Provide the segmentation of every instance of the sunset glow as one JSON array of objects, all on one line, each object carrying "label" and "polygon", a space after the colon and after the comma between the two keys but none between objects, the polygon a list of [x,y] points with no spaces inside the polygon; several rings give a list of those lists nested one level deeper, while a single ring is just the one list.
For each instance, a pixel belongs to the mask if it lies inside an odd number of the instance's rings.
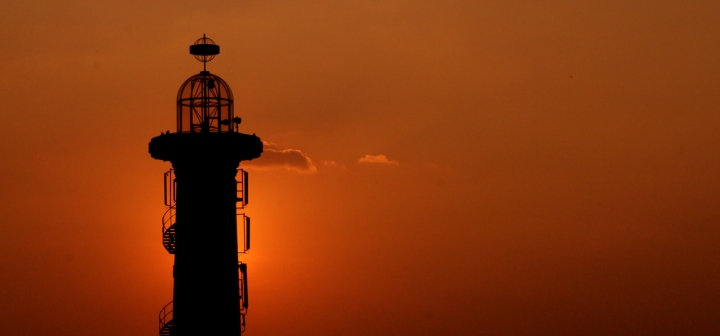
[{"label": "sunset glow", "polygon": [[718,1],[375,1],[37,1],[6,2],[0,15],[3,40],[0,139],[0,335],[118,335],[156,336],[159,310],[172,298],[172,258],[162,247],[163,173],[171,166],[148,155],[149,139],[175,127],[175,99],[179,86],[203,67],[188,52],[188,46],[205,32],[224,48],[207,68],[232,86],[240,132],[255,133],[265,142],[262,158],[240,164],[250,172],[251,203],[246,211],[253,221],[253,249],[242,260],[249,264],[251,300],[245,335],[449,335],[720,335],[720,224],[720,26]]}]

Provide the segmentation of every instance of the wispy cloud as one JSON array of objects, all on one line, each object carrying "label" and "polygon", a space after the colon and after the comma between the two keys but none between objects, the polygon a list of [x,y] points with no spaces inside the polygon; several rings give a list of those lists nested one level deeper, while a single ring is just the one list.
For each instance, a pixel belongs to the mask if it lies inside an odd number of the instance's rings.
[{"label": "wispy cloud", "polygon": [[345,164],[339,163],[333,160],[323,160],[321,163],[323,169],[338,169],[347,170],[347,168]]},{"label": "wispy cloud", "polygon": [[309,174],[317,172],[317,167],[313,160],[305,153],[297,149],[278,149],[274,143],[268,142],[264,142],[264,150],[260,158],[242,163],[242,167],[254,170],[285,170]]},{"label": "wispy cloud", "polygon": [[379,164],[390,165],[395,166],[399,166],[399,162],[395,160],[389,160],[386,156],[382,154],[376,155],[370,155],[368,154],[358,160],[358,163]]}]

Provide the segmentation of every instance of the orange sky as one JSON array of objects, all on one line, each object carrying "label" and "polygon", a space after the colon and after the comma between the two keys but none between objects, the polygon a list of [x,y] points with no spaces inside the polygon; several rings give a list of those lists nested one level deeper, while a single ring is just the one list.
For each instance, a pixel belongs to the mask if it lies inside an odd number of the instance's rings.
[{"label": "orange sky", "polygon": [[92,1],[33,1],[4,2],[0,8],[1,119],[0,124],[0,335],[157,335],[157,313],[172,297],[172,258],[161,246],[162,174],[170,164],[150,159],[146,143],[162,131],[175,130],[175,94],[181,83],[203,67],[188,54],[188,46],[205,32],[220,45],[222,53],[207,67],[232,86],[242,132],[255,133],[267,142],[265,157],[250,165],[251,203],[246,212],[253,218],[253,246],[248,258],[251,301],[246,335],[707,335],[720,333],[720,205],[720,19],[720,2],[714,1],[452,1]]}]

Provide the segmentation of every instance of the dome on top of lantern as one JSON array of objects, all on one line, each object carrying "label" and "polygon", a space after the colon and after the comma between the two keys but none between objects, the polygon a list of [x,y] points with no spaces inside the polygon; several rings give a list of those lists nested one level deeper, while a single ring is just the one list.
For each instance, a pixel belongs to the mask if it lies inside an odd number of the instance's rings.
[{"label": "dome on top of lantern", "polygon": [[232,91],[229,86],[222,78],[207,71],[203,71],[198,74],[191,76],[180,87],[177,97],[177,133],[214,132],[233,132],[240,120],[234,116]]}]

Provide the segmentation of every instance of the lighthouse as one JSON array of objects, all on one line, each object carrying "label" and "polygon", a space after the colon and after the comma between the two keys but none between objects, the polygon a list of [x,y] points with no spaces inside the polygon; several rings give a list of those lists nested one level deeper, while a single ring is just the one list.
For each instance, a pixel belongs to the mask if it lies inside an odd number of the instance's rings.
[{"label": "lighthouse", "polygon": [[250,248],[250,219],[241,212],[248,202],[248,173],[239,168],[241,161],[258,158],[264,149],[258,136],[239,132],[241,118],[235,115],[232,91],[227,83],[220,77],[207,71],[207,63],[220,53],[219,46],[204,35],[190,46],[190,53],[203,63],[203,70],[187,79],[180,87],[177,97],[176,131],[163,133],[149,141],[149,152],[153,159],[170,162],[173,166],[165,175],[165,204],[168,210],[163,217],[162,238],[163,246],[174,257],[173,274],[173,300],[161,310],[159,320],[160,336],[239,336],[245,325],[245,316],[248,307],[247,266],[238,258]]}]

